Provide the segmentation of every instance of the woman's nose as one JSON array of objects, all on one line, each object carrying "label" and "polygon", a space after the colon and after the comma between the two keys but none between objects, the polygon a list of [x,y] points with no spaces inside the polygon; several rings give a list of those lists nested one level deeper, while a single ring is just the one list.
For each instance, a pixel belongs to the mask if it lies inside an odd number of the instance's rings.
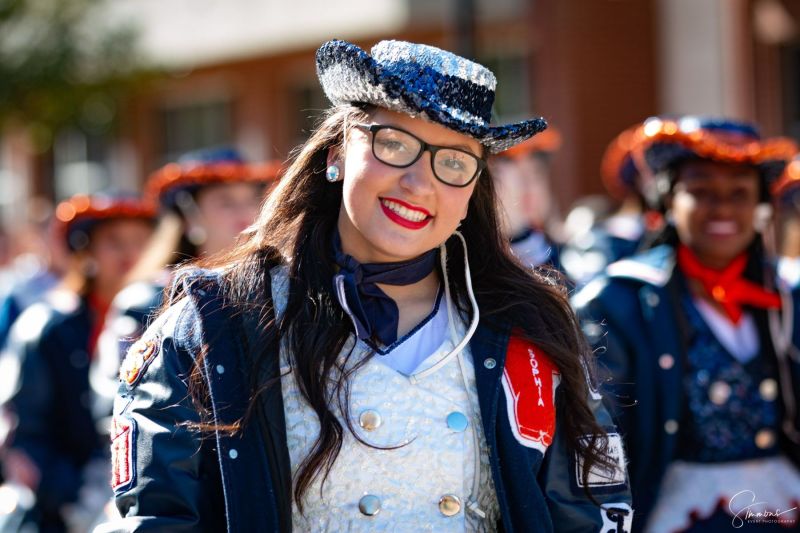
[{"label": "woman's nose", "polygon": [[413,195],[421,196],[432,193],[434,189],[434,182],[436,179],[433,173],[431,161],[431,154],[426,152],[412,165],[403,169],[403,174],[400,179],[401,186]]}]

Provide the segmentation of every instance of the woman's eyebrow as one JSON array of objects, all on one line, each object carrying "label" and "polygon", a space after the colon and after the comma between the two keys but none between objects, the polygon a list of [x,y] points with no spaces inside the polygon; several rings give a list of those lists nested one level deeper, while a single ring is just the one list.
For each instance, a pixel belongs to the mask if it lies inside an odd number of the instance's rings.
[{"label": "woman's eyebrow", "polygon": [[466,145],[462,144],[458,144],[456,145],[452,145],[453,148],[458,148],[463,150],[464,151],[468,152],[476,157],[481,158],[481,155],[475,153],[472,148]]},{"label": "woman's eyebrow", "polygon": [[406,128],[395,123],[389,121],[380,123],[382,125],[391,127],[408,133],[431,145],[449,148],[455,148],[469,153],[476,157],[481,158],[482,156],[475,153],[473,149],[468,145],[462,143],[456,144],[439,145],[439,144],[430,143],[422,138],[419,134],[410,131]]}]

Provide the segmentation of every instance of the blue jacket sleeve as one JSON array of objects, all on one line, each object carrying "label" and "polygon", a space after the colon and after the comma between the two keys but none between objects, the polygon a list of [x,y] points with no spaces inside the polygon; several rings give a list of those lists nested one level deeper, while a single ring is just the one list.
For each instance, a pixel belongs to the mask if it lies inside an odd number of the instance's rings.
[{"label": "blue jacket sleeve", "polygon": [[190,398],[189,377],[193,363],[199,351],[197,339],[198,320],[193,302],[187,298],[174,305],[152,324],[140,341],[131,348],[122,367],[120,391],[115,401],[112,435],[112,483],[115,489],[116,504],[122,518],[97,528],[97,532],[120,531],[225,531],[225,524],[221,486],[213,433],[201,432],[190,426],[201,421],[198,409]]},{"label": "blue jacket sleeve", "polygon": [[57,512],[61,506],[75,500],[81,483],[81,468],[66,457],[59,443],[54,427],[59,423],[54,414],[55,397],[54,392],[53,371],[48,358],[63,356],[63,350],[57,337],[49,326],[53,313],[45,304],[35,304],[21,315],[13,327],[7,348],[2,355],[2,368],[3,376],[1,390],[3,410],[14,420],[14,428],[8,447],[22,451],[32,460],[42,475],[36,493],[39,507],[50,512]]},{"label": "blue jacket sleeve", "polygon": [[605,406],[611,411],[616,421],[624,431],[630,430],[627,420],[635,400],[634,386],[636,372],[633,350],[624,334],[627,328],[639,327],[634,316],[625,317],[614,311],[619,308],[628,309],[639,304],[627,291],[622,292],[609,290],[609,279],[601,278],[591,283],[573,298],[573,303],[586,338],[597,357],[598,380],[601,384]]},{"label": "blue jacket sleeve", "polygon": [[[598,395],[594,392],[588,402],[598,422],[608,433],[607,455],[611,462],[617,465],[613,471],[597,466],[592,468],[585,482],[581,474],[582,463],[579,457],[568,449],[565,435],[557,427],[553,443],[546,454],[539,476],[544,489],[546,499],[555,531],[580,533],[587,532],[630,531],[633,518],[632,502],[622,441],[610,417]],[[591,499],[587,494],[587,489],[591,494]]]}]

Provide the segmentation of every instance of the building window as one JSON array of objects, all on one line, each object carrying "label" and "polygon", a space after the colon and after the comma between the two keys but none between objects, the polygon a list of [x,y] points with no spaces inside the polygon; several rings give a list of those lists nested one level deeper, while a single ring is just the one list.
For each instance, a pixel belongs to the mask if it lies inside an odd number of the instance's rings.
[{"label": "building window", "polygon": [[324,94],[318,82],[314,81],[314,83],[295,87],[291,89],[290,98],[291,109],[296,110],[294,133],[295,132],[294,144],[299,144],[303,143],[314,129],[318,121],[322,114],[330,105]]},{"label": "building window", "polygon": [[800,140],[800,45],[788,47],[785,51],[783,60],[784,96],[784,109],[785,131],[791,135],[795,140]]},{"label": "building window", "polygon": [[162,139],[161,164],[175,160],[187,152],[202,149],[229,145],[233,145],[233,134],[231,104],[226,100],[212,101],[164,108],[160,111],[163,138]]},{"label": "building window", "polygon": [[54,186],[55,200],[59,201],[79,193],[90,194],[107,189],[112,186],[108,164],[109,140],[104,134],[91,134],[75,129],[67,129],[58,133],[53,143]]},{"label": "building window", "polygon": [[494,105],[495,121],[500,122],[506,122],[528,117],[532,114],[531,89],[532,85],[531,81],[530,62],[528,56],[522,53],[511,53],[502,55],[487,55],[479,58],[478,61],[494,72],[497,79],[503,81],[497,85]]}]

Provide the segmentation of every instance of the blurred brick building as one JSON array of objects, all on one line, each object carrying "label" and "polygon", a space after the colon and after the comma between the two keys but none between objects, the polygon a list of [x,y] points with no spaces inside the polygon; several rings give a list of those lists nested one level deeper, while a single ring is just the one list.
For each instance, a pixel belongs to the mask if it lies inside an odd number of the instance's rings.
[{"label": "blurred brick building", "polygon": [[557,195],[562,208],[583,195],[602,191],[597,169],[604,147],[617,132],[649,115],[665,113],[721,114],[761,122],[765,134],[800,134],[800,0],[353,0],[343,1],[297,0],[116,0],[113,16],[139,21],[143,52],[170,74],[137,95],[118,112],[118,128],[113,136],[66,132],[58,136],[51,152],[34,156],[22,136],[8,135],[0,141],[0,213],[5,221],[24,215],[25,199],[38,194],[57,199],[72,193],[111,186],[124,189],[137,187],[151,171],[184,151],[223,144],[237,145],[250,159],[283,158],[304,138],[320,110],[327,106],[316,79],[312,54],[321,41],[335,37],[351,40],[367,48],[379,39],[396,38],[424,42],[455,50],[473,50],[476,58],[497,72],[500,85],[496,108],[499,121],[543,114],[563,134],[565,144],[553,160]]}]

